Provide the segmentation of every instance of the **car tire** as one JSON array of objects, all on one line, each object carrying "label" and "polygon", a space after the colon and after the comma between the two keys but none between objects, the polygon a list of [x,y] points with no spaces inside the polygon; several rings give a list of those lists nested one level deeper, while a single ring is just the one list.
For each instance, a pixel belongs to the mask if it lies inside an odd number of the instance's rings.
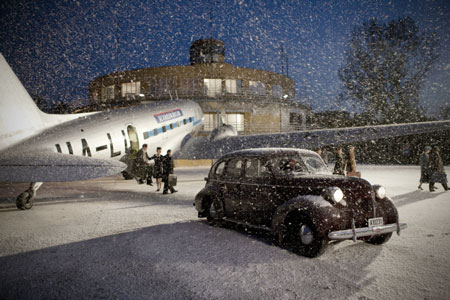
[{"label": "car tire", "polygon": [[371,238],[366,241],[368,243],[376,245],[380,245],[385,243],[389,241],[392,235],[392,231],[391,233],[384,234],[371,237]]},{"label": "car tire", "polygon": [[293,224],[288,228],[288,234],[289,244],[294,252],[306,257],[310,257],[311,258],[319,256],[324,253],[328,245],[328,240],[317,232],[313,223],[309,219],[303,218],[300,221]]},{"label": "car tire", "polygon": [[34,196],[28,192],[27,191],[22,193],[16,198],[16,206],[17,208],[22,210],[31,209],[33,205],[34,200]]},{"label": "car tire", "polygon": [[222,225],[223,213],[223,207],[220,200],[210,200],[207,205],[207,220],[210,225],[215,226],[220,226]]}]

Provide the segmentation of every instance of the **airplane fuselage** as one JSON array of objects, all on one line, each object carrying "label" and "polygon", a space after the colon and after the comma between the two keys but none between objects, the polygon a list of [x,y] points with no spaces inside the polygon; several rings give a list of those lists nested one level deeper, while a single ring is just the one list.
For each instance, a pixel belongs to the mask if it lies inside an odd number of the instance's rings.
[{"label": "airplane fuselage", "polygon": [[154,152],[158,146],[163,148],[163,153],[170,148],[174,153],[179,150],[185,138],[199,129],[203,118],[201,109],[195,102],[186,100],[177,100],[175,101],[164,101],[139,105],[85,116],[53,127],[24,141],[28,145],[32,145],[37,149],[44,149],[59,153],[103,159],[120,159],[131,149],[137,150],[145,143],[149,145],[149,152]]}]

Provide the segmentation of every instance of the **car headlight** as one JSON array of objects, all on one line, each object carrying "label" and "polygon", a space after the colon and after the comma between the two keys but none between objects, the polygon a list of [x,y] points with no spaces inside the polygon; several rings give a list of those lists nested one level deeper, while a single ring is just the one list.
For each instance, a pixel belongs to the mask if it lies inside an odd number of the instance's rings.
[{"label": "car headlight", "polygon": [[375,185],[373,186],[376,197],[380,199],[384,199],[386,195],[386,191],[384,187],[380,185]]},{"label": "car headlight", "polygon": [[343,199],[344,195],[341,189],[337,187],[331,187],[326,190],[326,194],[327,198],[331,199],[333,202],[338,203]]}]

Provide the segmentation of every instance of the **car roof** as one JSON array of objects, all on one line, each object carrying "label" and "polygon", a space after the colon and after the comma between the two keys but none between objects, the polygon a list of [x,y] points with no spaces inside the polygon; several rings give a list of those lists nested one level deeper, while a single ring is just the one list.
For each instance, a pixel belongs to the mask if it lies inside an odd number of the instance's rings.
[{"label": "car roof", "polygon": [[226,154],[221,157],[222,159],[225,158],[244,156],[287,156],[298,155],[296,156],[309,155],[315,155],[321,157],[317,153],[309,150],[304,149],[290,148],[253,148],[249,149],[246,149],[234,151]]}]

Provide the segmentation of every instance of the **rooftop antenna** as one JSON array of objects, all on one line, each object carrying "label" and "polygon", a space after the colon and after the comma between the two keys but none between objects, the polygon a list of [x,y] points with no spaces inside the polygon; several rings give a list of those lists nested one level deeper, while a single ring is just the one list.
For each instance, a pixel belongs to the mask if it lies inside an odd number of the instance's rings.
[{"label": "rooftop antenna", "polygon": [[289,76],[288,65],[288,58],[284,50],[284,45],[282,42],[280,47],[281,63],[281,74],[287,76],[287,77]]},{"label": "rooftop antenna", "polygon": [[[213,5],[212,1],[214,0],[210,0],[210,20],[209,20],[210,37],[211,41],[213,38]],[[215,0],[213,1],[215,2]],[[215,3],[214,4],[215,7]]]},{"label": "rooftop antenna", "polygon": [[120,65],[119,48],[120,41],[119,38],[119,23],[118,12],[116,8],[115,14],[116,36],[115,40],[116,48],[116,72],[120,71],[119,70]]}]

